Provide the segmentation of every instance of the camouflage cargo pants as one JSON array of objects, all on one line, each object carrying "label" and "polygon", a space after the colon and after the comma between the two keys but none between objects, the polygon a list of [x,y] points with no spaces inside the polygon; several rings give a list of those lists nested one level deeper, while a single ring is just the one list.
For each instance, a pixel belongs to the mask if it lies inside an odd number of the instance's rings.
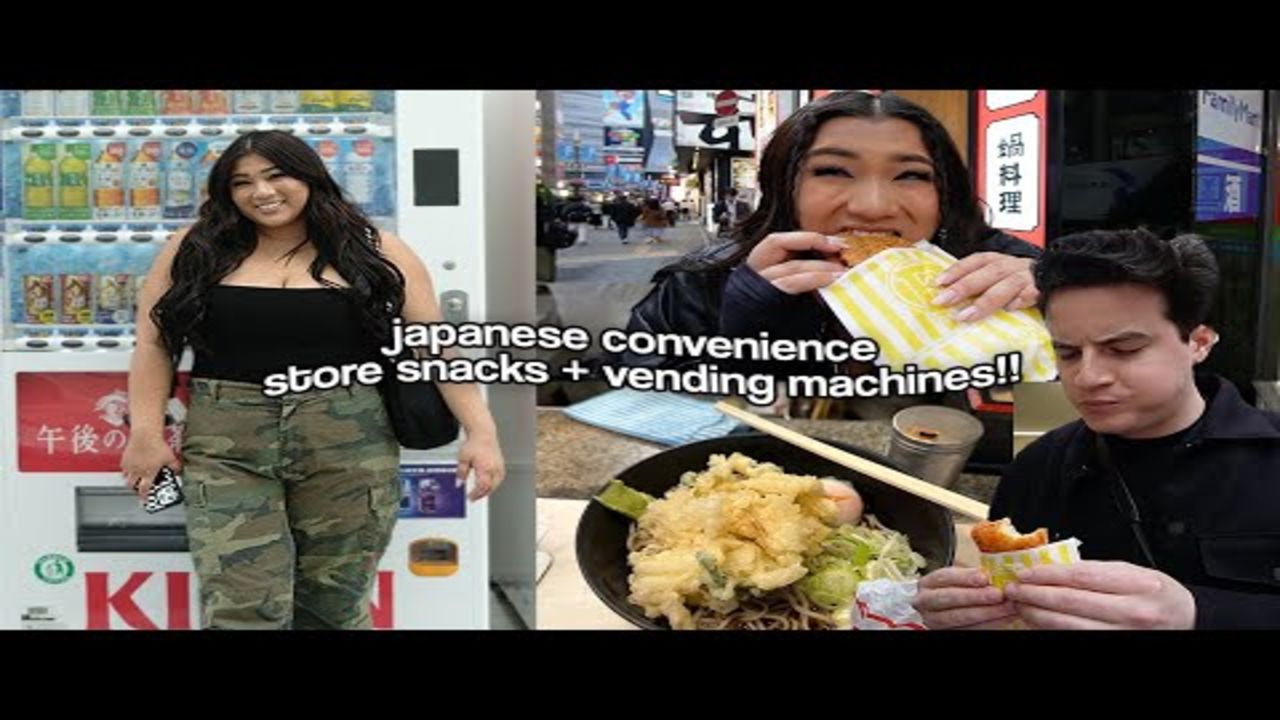
[{"label": "camouflage cargo pants", "polygon": [[399,450],[377,389],[358,386],[265,398],[259,385],[208,379],[193,379],[183,450],[188,537],[200,587],[202,625],[209,629],[370,628],[369,604],[378,564],[389,542],[400,499]]}]

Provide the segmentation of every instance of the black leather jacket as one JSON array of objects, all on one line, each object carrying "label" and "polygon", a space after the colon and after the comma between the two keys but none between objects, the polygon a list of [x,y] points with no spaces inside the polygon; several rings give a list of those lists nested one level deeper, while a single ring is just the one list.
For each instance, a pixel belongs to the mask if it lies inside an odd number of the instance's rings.
[{"label": "black leather jacket", "polygon": [[[1207,404],[1202,420],[1172,449],[1174,474],[1162,478],[1141,512],[1153,555],[1161,569],[1189,588],[1196,601],[1196,628],[1280,628],[1280,415],[1256,409],[1243,401],[1233,384],[1214,374],[1198,375],[1196,385]],[[1128,519],[1118,504],[1108,476],[1099,469],[1093,432],[1079,420],[1049,432],[1024,448],[1005,470],[990,508],[990,519],[1009,517],[1018,528],[1048,527],[1054,541],[1073,536],[1082,541],[1081,553],[1086,559],[1127,561],[1139,565],[1149,564],[1138,550]]]},{"label": "black leather jacket", "polygon": [[[687,255],[677,262],[660,269],[652,279],[654,286],[646,296],[632,308],[627,330],[655,333],[676,333],[694,336],[714,335],[719,333],[719,314],[724,288],[731,272],[731,268],[715,267],[716,263],[729,257],[737,248],[736,243],[729,242],[703,249]],[[681,368],[701,363],[697,358],[670,358],[626,353],[619,359],[623,364],[635,366]]]}]

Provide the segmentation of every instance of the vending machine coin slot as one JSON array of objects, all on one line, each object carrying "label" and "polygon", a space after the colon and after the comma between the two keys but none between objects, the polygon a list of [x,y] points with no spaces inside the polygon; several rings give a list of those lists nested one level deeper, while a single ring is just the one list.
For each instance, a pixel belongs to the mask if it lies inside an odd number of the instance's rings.
[{"label": "vending machine coin slot", "polygon": [[457,543],[441,538],[425,538],[412,542],[409,549],[409,569],[414,575],[426,577],[443,577],[455,574],[459,566],[459,556]]}]

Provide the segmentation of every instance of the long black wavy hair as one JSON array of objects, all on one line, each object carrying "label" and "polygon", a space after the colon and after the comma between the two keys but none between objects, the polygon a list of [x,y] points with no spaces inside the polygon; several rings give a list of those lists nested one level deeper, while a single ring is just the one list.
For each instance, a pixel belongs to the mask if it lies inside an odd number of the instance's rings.
[{"label": "long black wavy hair", "polygon": [[[311,146],[286,131],[252,131],[237,138],[216,161],[209,175],[208,196],[174,257],[171,270],[172,285],[150,312],[176,367],[185,346],[207,349],[199,330],[207,308],[207,293],[252,253],[257,245],[257,226],[240,212],[231,198],[231,176],[236,163],[248,154],[260,155],[286,175],[304,182],[309,188],[309,198],[303,212],[307,239],[318,252],[308,272],[320,285],[351,294],[372,341],[382,344],[390,338],[390,321],[403,311],[406,279],[397,267],[383,256],[378,247],[378,231],[366,215],[355,205],[344,198],[341,190]],[[350,284],[345,289],[321,276],[328,265]]]},{"label": "long black wavy hair", "polygon": [[795,206],[797,182],[806,154],[811,148],[821,126],[828,121],[840,117],[873,118],[886,117],[904,120],[917,127],[934,166],[934,183],[939,197],[940,225],[931,241],[959,258],[974,252],[990,228],[985,221],[960,153],[943,125],[924,108],[902,97],[887,93],[878,95],[857,91],[843,91],[833,93],[799,108],[776,128],[762,155],[758,174],[761,196],[759,208],[733,230],[739,248],[714,265],[721,267],[733,267],[743,261],[755,246],[771,233],[797,230],[799,226]]}]

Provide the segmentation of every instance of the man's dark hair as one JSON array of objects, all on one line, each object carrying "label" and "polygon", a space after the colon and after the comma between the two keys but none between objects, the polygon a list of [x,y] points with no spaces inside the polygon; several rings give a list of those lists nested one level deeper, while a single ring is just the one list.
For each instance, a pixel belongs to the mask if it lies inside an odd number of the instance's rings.
[{"label": "man's dark hair", "polygon": [[1166,302],[1166,317],[1178,327],[1183,339],[1206,320],[1218,287],[1219,273],[1216,259],[1201,237],[1191,234],[1181,235],[1166,242],[1146,229],[1130,230],[1096,230],[1065,236],[1053,242],[1035,264],[1034,271],[1036,286],[1040,293],[1038,307],[1044,313],[1054,293],[1062,289],[1122,284],[1136,284],[1153,288],[1162,294]]}]

